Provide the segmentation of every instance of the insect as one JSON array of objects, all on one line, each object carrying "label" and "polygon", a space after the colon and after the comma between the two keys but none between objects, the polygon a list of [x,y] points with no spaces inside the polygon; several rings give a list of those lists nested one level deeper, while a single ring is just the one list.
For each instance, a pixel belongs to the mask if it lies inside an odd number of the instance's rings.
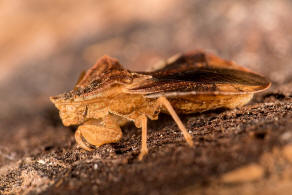
[{"label": "insect", "polygon": [[74,89],[61,95],[49,97],[59,110],[60,117],[65,126],[75,125],[79,125],[75,133],[75,138],[79,146],[87,150],[91,150],[104,144],[116,142],[122,138],[122,132],[120,127],[124,125],[129,121],[133,121],[137,128],[142,128],[142,145],[139,156],[140,161],[148,152],[147,145],[147,120],[157,120],[160,112],[169,113],[177,124],[188,144],[193,147],[193,142],[192,138],[181,121],[177,114],[187,114],[197,112],[201,112],[222,107],[230,109],[243,106],[250,101],[254,93],[262,91],[266,89],[271,85],[269,81],[263,77],[231,62],[227,61],[208,53],[200,51],[194,51],[186,54],[170,58],[159,68],[151,72],[134,72],[124,69],[116,59],[106,56],[103,57],[87,71],[81,76]]}]

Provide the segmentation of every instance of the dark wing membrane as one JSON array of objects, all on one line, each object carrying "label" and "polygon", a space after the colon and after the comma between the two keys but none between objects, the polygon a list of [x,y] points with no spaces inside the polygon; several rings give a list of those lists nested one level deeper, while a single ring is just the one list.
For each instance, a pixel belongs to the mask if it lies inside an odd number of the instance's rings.
[{"label": "dark wing membrane", "polygon": [[156,97],[162,95],[170,96],[172,95],[195,94],[237,94],[252,93],[264,90],[270,86],[270,82],[262,76],[258,75],[227,61],[220,59],[217,58],[218,64],[213,56],[213,60],[208,60],[209,56],[196,53],[192,55],[190,54],[182,56],[163,68],[154,72],[143,74],[148,74],[152,76],[152,79],[147,80],[134,88],[129,89],[129,92],[143,94],[150,97]]}]

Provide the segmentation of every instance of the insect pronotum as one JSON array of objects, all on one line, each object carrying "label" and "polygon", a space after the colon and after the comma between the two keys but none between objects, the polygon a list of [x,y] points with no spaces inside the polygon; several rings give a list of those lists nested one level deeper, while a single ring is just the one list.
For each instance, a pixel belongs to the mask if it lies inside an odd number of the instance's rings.
[{"label": "insect pronotum", "polygon": [[142,128],[142,145],[139,157],[140,161],[148,152],[147,145],[147,119],[157,120],[160,112],[169,113],[175,121],[189,145],[193,147],[193,140],[178,116],[177,113],[186,114],[224,107],[230,109],[242,106],[250,101],[254,93],[262,91],[266,89],[270,86],[270,82],[260,75],[252,72],[245,68],[239,66],[232,62],[224,60],[220,58],[205,52],[196,51],[171,58],[165,62],[162,66],[151,72],[135,72],[124,69],[116,59],[106,56],[98,60],[96,64],[83,74],[73,90],[57,96],[50,97],[50,99],[59,110],[62,121],[65,126],[75,125],[79,125],[75,134],[75,138],[79,146],[87,150],[91,150],[104,144],[116,142],[120,140],[122,136],[122,132],[120,128],[129,121],[133,121],[137,128]]}]

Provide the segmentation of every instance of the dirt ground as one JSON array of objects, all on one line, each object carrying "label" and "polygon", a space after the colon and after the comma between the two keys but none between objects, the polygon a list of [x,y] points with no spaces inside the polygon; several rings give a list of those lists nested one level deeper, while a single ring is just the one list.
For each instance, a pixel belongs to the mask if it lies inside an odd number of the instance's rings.
[{"label": "dirt ground", "polygon": [[[83,24],[82,29],[90,33],[83,32],[54,34],[54,39],[42,31],[35,31],[33,36],[25,36],[25,42],[14,40],[9,47],[18,49],[1,49],[0,84],[0,194],[7,194],[288,194],[292,192],[292,34],[291,16],[292,6],[289,0],[269,1],[201,1],[180,1],[168,0],[167,4],[150,1],[143,4],[144,8],[154,12],[150,15],[132,6],[122,6],[116,2],[108,3],[98,3],[94,6],[107,11],[99,12],[99,19],[82,21],[83,16],[97,17],[94,9],[88,4],[82,7],[87,12],[82,12],[76,2],[66,6],[69,10],[64,17],[71,21],[73,14]],[[105,54],[117,57],[125,67],[134,70],[142,70],[149,69],[151,65],[176,53],[193,49],[205,49],[223,57],[234,61],[264,75],[272,81],[272,87],[267,91],[257,94],[249,104],[241,108],[230,110],[223,109],[181,116],[183,122],[193,137],[195,145],[192,149],[187,145],[177,126],[170,116],[161,114],[159,120],[149,122],[148,141],[149,153],[142,162],[138,160],[142,132],[131,123],[123,128],[123,139],[117,143],[104,145],[91,152],[85,151],[77,147],[74,138],[75,127],[64,127],[59,118],[57,109],[49,101],[48,97],[71,89],[76,81],[80,72],[94,63],[97,58]],[[31,1],[32,6],[25,9],[39,10],[36,14],[44,14],[51,18],[56,15],[41,10],[53,10],[54,6]],[[38,36],[46,40],[55,40],[54,45],[42,45],[32,42]],[[67,23],[64,28],[75,32],[75,22]],[[53,18],[44,30],[57,28]],[[56,5],[63,12],[63,5]],[[5,39],[5,35],[1,34],[0,41]],[[33,21],[39,27],[40,21]],[[108,13],[112,13],[110,17],[105,17]],[[28,47],[20,47],[21,43]]]}]

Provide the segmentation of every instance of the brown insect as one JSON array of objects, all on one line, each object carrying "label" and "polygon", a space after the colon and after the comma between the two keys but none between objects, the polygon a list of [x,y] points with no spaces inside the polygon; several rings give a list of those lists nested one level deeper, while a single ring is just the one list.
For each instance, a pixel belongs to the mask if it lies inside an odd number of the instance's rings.
[{"label": "brown insect", "polygon": [[50,97],[50,99],[59,110],[62,121],[65,126],[75,125],[79,125],[74,136],[79,146],[87,150],[91,150],[104,144],[116,142],[120,140],[122,136],[121,126],[125,125],[129,121],[133,121],[137,128],[142,128],[142,147],[139,157],[140,161],[148,151],[146,142],[147,140],[147,119],[157,120],[160,112],[169,113],[175,121],[189,145],[193,147],[193,142],[192,138],[179,118],[177,113],[185,114],[204,111],[223,107],[231,109],[242,106],[250,101],[254,93],[262,91],[266,89],[270,86],[270,82],[263,77],[244,68],[238,66],[234,63],[204,52],[193,52],[182,55],[170,59],[165,62],[162,68],[149,72],[134,72],[124,69],[117,60],[106,56],[103,57],[80,78],[74,90],[68,92],[57,96]]}]

